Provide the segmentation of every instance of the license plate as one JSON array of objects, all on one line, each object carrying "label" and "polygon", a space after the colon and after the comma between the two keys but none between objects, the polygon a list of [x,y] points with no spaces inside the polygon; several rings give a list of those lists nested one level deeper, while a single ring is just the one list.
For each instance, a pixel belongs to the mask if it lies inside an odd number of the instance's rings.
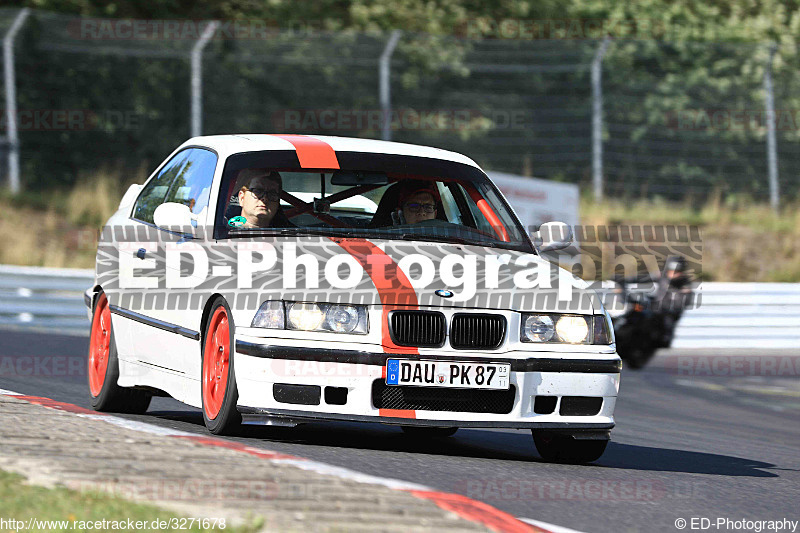
[{"label": "license plate", "polygon": [[499,389],[505,390],[509,388],[510,365],[501,363],[479,363],[405,360],[399,359],[387,359],[386,380],[386,385],[405,385],[450,388]]}]

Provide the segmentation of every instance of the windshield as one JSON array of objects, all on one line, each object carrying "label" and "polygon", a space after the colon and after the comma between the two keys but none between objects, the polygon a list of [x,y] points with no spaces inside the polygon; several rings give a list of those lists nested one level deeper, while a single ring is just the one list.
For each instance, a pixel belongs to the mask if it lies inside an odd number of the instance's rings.
[{"label": "windshield", "polygon": [[[532,252],[530,242],[510,208],[487,177],[476,168],[456,163],[443,165],[441,161],[427,169],[422,158],[406,157],[401,159],[416,160],[414,165],[402,165],[404,173],[388,170],[399,166],[387,165],[385,170],[372,163],[360,168],[334,169],[306,169],[271,165],[268,151],[261,160],[248,153],[229,157],[223,176],[222,191],[215,230],[218,238],[235,238],[245,236],[303,234],[380,239],[443,242],[484,246]],[[362,154],[361,158],[353,158],[356,165],[373,154]]]}]

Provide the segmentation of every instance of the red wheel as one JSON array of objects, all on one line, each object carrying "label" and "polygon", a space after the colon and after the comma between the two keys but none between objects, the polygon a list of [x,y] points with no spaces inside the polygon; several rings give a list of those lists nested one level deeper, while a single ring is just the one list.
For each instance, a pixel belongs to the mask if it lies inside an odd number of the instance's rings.
[{"label": "red wheel", "polygon": [[91,396],[90,400],[92,407],[96,410],[140,414],[146,412],[152,397],[151,393],[140,389],[120,387],[118,383],[119,377],[119,363],[117,355],[117,350],[108,299],[104,292],[99,292],[95,299],[90,338],[90,343],[87,364],[88,382]]},{"label": "red wheel", "polygon": [[216,418],[222,406],[227,388],[228,376],[230,361],[230,335],[228,315],[226,309],[220,305],[214,312],[209,322],[208,335],[204,348],[202,385],[203,389],[203,404],[207,417],[212,420]]},{"label": "red wheel", "polygon": [[201,382],[201,390],[204,422],[209,431],[215,434],[228,435],[236,433],[241,423],[241,417],[237,408],[238,396],[234,368],[233,348],[235,327],[230,309],[222,297],[218,297],[212,304],[210,317],[204,329],[202,349]]},{"label": "red wheel", "polygon": [[99,396],[105,381],[110,353],[111,339],[111,315],[107,299],[104,293],[100,293],[98,299],[92,323],[88,363],[88,375],[90,391],[93,397]]}]

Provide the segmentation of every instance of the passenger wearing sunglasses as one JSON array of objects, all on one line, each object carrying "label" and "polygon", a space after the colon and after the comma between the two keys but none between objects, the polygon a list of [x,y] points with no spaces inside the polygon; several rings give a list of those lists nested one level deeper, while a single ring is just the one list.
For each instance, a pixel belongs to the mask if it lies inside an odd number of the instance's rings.
[{"label": "passenger wearing sunglasses", "polygon": [[423,221],[435,219],[437,214],[438,191],[431,187],[426,187],[410,191],[406,194],[401,195],[397,212],[400,216],[400,220],[407,224],[415,224]]},{"label": "passenger wearing sunglasses", "polygon": [[293,226],[280,208],[280,195],[282,187],[282,179],[278,172],[259,169],[246,169],[241,172],[239,178],[244,184],[238,192],[238,197],[241,208],[241,217],[244,218],[240,227],[247,228],[287,227]]}]

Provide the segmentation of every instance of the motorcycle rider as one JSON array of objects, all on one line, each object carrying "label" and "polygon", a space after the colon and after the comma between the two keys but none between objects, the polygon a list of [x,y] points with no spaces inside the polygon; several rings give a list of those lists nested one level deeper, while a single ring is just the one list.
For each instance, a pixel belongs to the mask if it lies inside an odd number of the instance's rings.
[{"label": "motorcycle rider", "polygon": [[661,347],[669,347],[672,341],[675,325],[680,318],[685,308],[689,306],[692,298],[691,281],[687,273],[687,267],[685,259],[681,256],[671,256],[666,259],[663,273],[657,283],[654,299],[654,310],[662,315],[663,319],[662,326],[662,338]]}]

